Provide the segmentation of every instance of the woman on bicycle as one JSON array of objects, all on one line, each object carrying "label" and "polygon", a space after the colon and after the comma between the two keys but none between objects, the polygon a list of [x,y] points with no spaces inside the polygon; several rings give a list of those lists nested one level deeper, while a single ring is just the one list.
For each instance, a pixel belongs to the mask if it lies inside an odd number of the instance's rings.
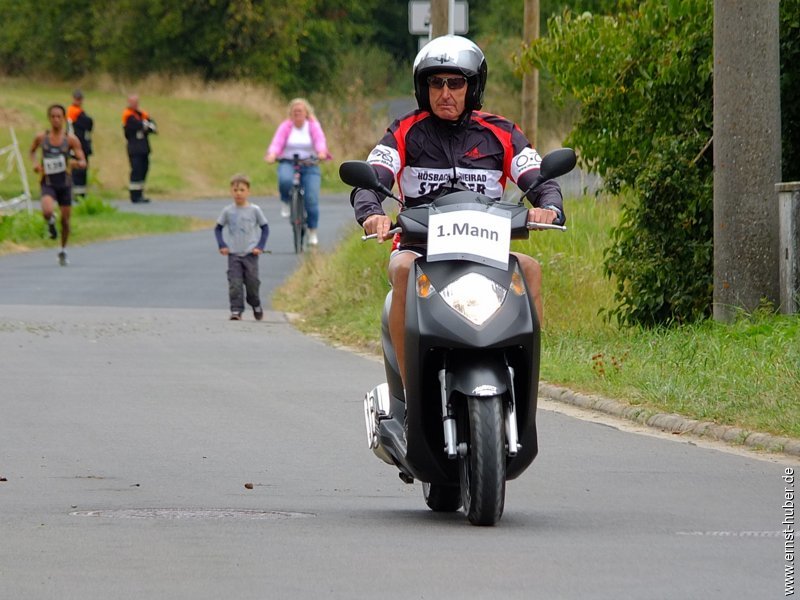
[{"label": "woman on bicycle", "polygon": [[297,154],[304,163],[301,167],[301,183],[304,193],[308,232],[308,244],[318,245],[317,229],[319,220],[319,197],[321,181],[321,173],[317,161],[330,158],[325,135],[319,122],[314,116],[310,105],[304,98],[294,98],[288,106],[289,117],[279,125],[264,157],[266,162],[272,163],[278,160],[278,171],[279,189],[282,203],[281,216],[286,218],[291,214],[289,205],[293,176],[292,157]]}]

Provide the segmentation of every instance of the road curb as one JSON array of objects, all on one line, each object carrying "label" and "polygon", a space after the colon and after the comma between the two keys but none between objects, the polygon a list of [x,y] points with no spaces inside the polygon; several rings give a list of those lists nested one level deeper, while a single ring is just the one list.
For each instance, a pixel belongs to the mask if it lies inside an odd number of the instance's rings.
[{"label": "road curb", "polygon": [[[669,433],[691,436],[713,440],[733,446],[745,446],[754,450],[800,457],[800,440],[704,421],[700,421],[672,413],[661,413],[645,407],[627,404],[597,395],[582,394],[566,388],[540,381],[539,386],[539,396],[554,401],[614,416]],[[338,347],[353,352],[382,363],[382,354],[380,342],[361,344],[358,349],[350,346],[333,344]]]},{"label": "road curb", "polygon": [[732,445],[742,445],[758,450],[800,457],[800,440],[783,437],[710,422],[691,419],[676,414],[660,413],[644,407],[630,405],[599,396],[582,394],[544,382],[540,382],[538,394],[551,400],[601,412],[674,434],[691,435],[711,439]]}]

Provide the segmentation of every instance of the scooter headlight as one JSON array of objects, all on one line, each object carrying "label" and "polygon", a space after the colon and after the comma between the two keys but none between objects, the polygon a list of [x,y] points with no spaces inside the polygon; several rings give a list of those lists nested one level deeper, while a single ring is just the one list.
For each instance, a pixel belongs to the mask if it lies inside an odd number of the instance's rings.
[{"label": "scooter headlight", "polygon": [[440,292],[441,296],[450,307],[476,325],[482,325],[499,309],[503,302],[507,293],[505,288],[489,278],[477,273],[469,273],[451,283]]}]

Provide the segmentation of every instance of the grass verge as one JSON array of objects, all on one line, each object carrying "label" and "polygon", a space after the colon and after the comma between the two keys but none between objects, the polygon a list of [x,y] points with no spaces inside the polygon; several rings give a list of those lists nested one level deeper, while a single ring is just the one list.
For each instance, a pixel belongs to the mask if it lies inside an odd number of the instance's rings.
[{"label": "grass verge", "polygon": [[[89,197],[73,207],[71,223],[70,245],[77,246],[102,241],[197,230],[214,226],[209,221],[188,217],[161,215],[147,215],[121,212],[115,207],[97,198]],[[0,255],[56,246],[59,242],[48,239],[45,226],[38,207],[30,215],[25,210],[9,215],[0,215]]]},{"label": "grass verge", "polygon": [[[80,83],[85,96],[83,108],[94,121],[93,148],[89,169],[89,189],[95,196],[105,199],[127,198],[129,167],[121,117],[129,93],[138,92],[142,106],[158,124],[158,134],[150,137],[152,150],[146,192],[154,198],[190,198],[227,196],[229,179],[234,173],[245,172],[250,176],[254,196],[277,195],[276,166],[265,163],[262,158],[278,124],[287,117],[286,103],[271,89],[242,82],[206,83],[190,77],[151,77],[133,84],[123,85],[101,75]],[[46,107],[54,103],[69,104],[74,83],[38,81],[0,76],[0,148],[11,144],[9,128],[13,127],[20,145],[29,183],[36,198],[38,191],[27,151],[35,135],[47,129]],[[343,116],[339,103],[320,99],[318,117],[324,128],[336,160],[321,164],[323,191],[340,193],[348,189],[337,177],[338,162],[350,156],[366,156],[363,139],[377,140],[383,130],[375,126],[368,100],[352,100],[354,112]],[[11,198],[21,193],[22,187],[16,174],[3,179],[4,164],[0,164],[0,197]]]},{"label": "grass verge", "polygon": [[[660,412],[673,412],[695,419],[800,439],[800,321],[796,318],[779,316],[766,312],[743,316],[731,326],[711,321],[670,329],[621,329],[603,320],[597,313],[612,304],[613,286],[602,274],[602,249],[608,245],[608,233],[619,213],[615,203],[586,199],[568,201],[569,233],[539,232],[514,248],[536,257],[543,267],[545,312],[541,375],[544,380],[585,393],[594,393]],[[379,352],[380,309],[389,288],[386,273],[389,245],[362,242],[355,229],[332,254],[308,256],[300,269],[275,295],[272,302],[277,309],[300,313],[299,329],[321,333],[330,340]]]}]

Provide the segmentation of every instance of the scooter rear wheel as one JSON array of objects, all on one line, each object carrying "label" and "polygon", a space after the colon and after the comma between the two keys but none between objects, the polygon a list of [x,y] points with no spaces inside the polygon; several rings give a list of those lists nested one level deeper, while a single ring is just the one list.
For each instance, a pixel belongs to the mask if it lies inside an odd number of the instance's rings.
[{"label": "scooter rear wheel", "polygon": [[430,509],[436,512],[454,512],[460,509],[462,505],[461,491],[458,486],[452,485],[434,484],[423,482],[423,493],[426,504]]},{"label": "scooter rear wheel", "polygon": [[466,408],[459,416],[458,442],[467,442],[468,448],[466,455],[459,455],[458,462],[463,507],[470,522],[475,525],[495,525],[502,515],[504,506],[506,474],[506,461],[502,396],[488,397],[467,397]]}]

